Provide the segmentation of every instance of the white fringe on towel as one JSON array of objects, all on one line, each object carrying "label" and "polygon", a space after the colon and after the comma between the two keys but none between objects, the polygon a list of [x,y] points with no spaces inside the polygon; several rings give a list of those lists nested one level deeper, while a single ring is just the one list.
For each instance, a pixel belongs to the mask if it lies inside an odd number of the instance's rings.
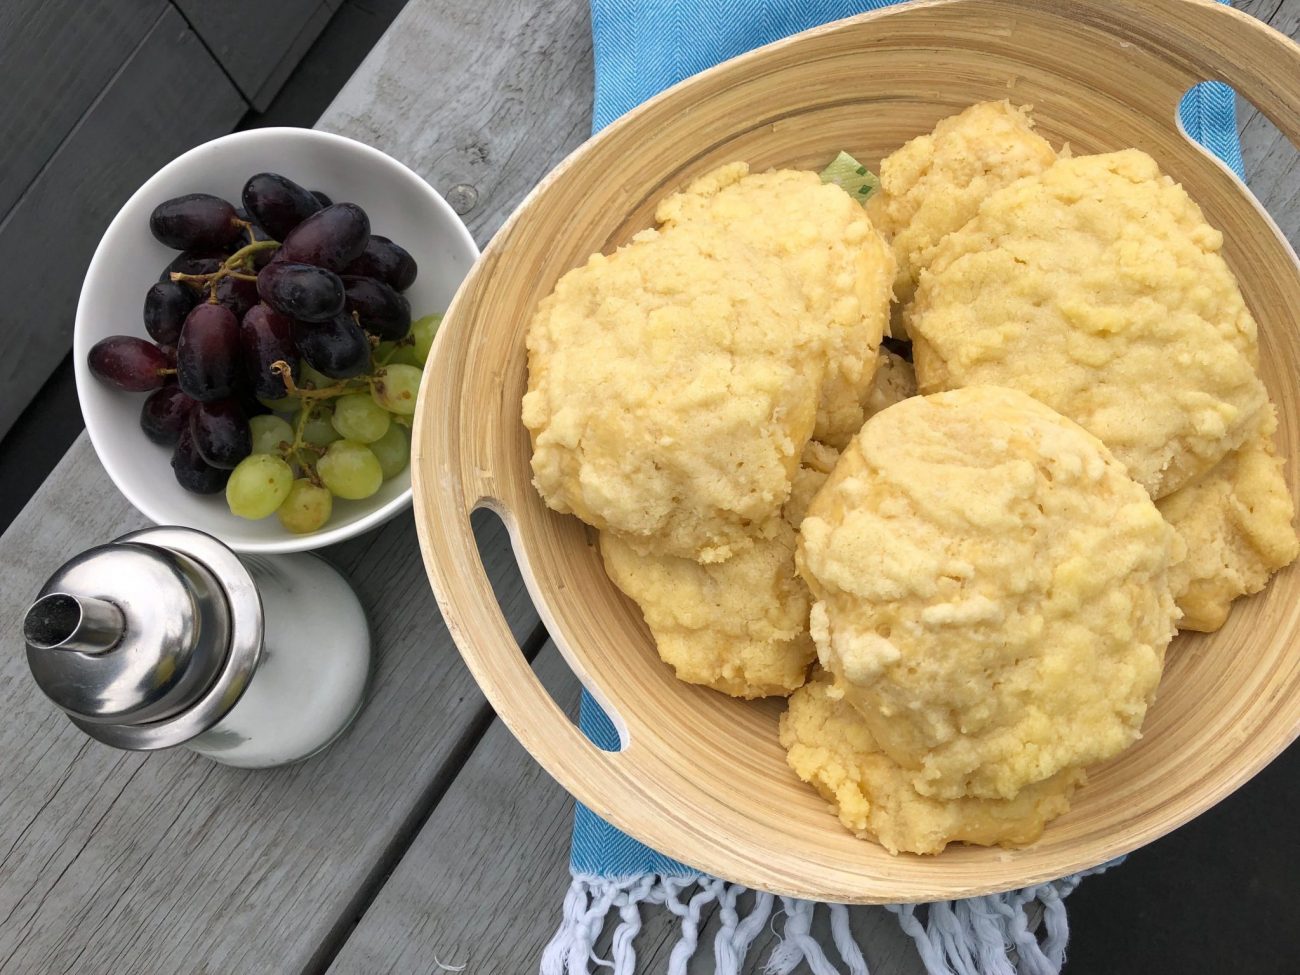
[{"label": "white fringe on towel", "polygon": [[[650,875],[616,879],[576,874],[564,901],[563,922],[543,953],[539,975],[588,975],[601,968],[619,975],[634,975],[636,968],[636,938],[641,928],[640,905],[662,905],[680,919],[680,934],[669,956],[667,975],[683,975],[698,947],[702,915],[707,907],[717,904],[721,925],[712,945],[715,975],[742,975],[751,945],[767,924],[785,918],[777,946],[762,966],[763,975],[790,975],[803,963],[813,975],[870,975],[867,962],[850,929],[848,908],[840,904],[828,904],[831,937],[839,962],[833,962],[811,933],[814,912],[824,905],[781,897],[781,909],[773,915],[774,896],[756,891],[743,918],[736,903],[747,888],[708,877],[670,877]],[[1060,975],[1069,931],[1063,901],[1086,873],[1023,890],[959,901],[887,906],[913,940],[929,975]],[[609,959],[598,956],[594,948],[614,910],[620,919],[612,934]],[[1043,907],[1042,938],[1029,929],[1027,908],[1037,900]]]}]

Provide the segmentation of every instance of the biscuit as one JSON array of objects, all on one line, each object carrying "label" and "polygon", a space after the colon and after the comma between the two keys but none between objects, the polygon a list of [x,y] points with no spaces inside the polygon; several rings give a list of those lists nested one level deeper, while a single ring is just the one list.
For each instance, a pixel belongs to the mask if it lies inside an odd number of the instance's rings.
[{"label": "biscuit", "polygon": [[1272,438],[1278,424],[1271,404],[1257,433],[1198,480],[1159,500],[1156,506],[1184,540],[1188,557],[1170,570],[1171,589],[1182,615],[1179,628],[1211,632],[1224,625],[1233,599],[1262,590],[1272,573],[1296,560],[1300,545],[1293,523],[1295,507],[1283,474],[1283,460],[1276,455]]},{"label": "biscuit", "polygon": [[890,351],[882,349],[879,354],[879,362],[876,370],[873,387],[865,408],[866,417],[869,418],[894,404],[917,394],[916,377],[912,363]]},{"label": "biscuit", "polygon": [[1157,686],[1177,612],[1168,588],[1168,567],[1182,556],[1182,544],[1148,497],[1095,437],[1022,392],[994,387],[973,387],[904,401],[871,418],[843,455],[802,522],[796,562],[815,599],[809,624],[820,660],[894,762],[912,771],[912,785],[921,795],[1013,799],[1022,788],[1066,770],[1106,759],[1134,742]]},{"label": "biscuit", "polygon": [[893,289],[897,302],[910,303],[921,270],[929,265],[939,240],[974,217],[983,199],[1020,178],[1046,170],[1058,158],[1049,143],[1034,132],[1028,108],[1016,108],[1005,101],[979,103],[939,122],[932,132],[912,139],[880,162],[880,190],[868,199],[866,208],[877,228],[889,238],[898,265]]},{"label": "biscuit", "polygon": [[911,783],[911,773],[894,762],[878,745],[865,719],[836,692],[828,675],[817,669],[809,682],[793,694],[780,721],[780,742],[787,751],[787,762],[800,779],[813,785],[832,806],[845,827],[862,838],[873,839],[892,853],[939,854],[949,842],[962,842],[981,845],[1024,846],[1038,839],[1048,821],[1068,810],[1071,792],[1086,779],[1081,769],[1066,769],[1044,781],[1025,786],[1014,799],[957,798],[939,799],[919,794]]},{"label": "biscuit", "polygon": [[1254,430],[1267,398],[1254,367],[1258,358],[1256,324],[1221,253],[1222,234],[1206,223],[1198,206],[1140,150],[1060,160],[1039,176],[1027,177],[985,199],[976,218],[941,241],[931,265],[923,272],[909,322],[921,393],[981,384],[1009,386],[1031,395],[1082,425],[1101,440],[1155,499],[1167,495],[1207,471]]},{"label": "biscuit", "polygon": [[603,530],[617,531],[637,551],[719,563],[763,538],[774,538],[803,446],[813,434],[830,443],[847,441],[861,423],[887,313],[893,258],[857,202],[809,172],[783,171],[747,176],[744,164],[720,168],[659,205],[659,224],[609,256],[597,255],[564,276],[538,308],[527,336],[529,379],[521,416],[532,437],[534,483],[547,504]]},{"label": "biscuit", "polygon": [[743,698],[786,695],[801,685],[815,653],[807,625],[810,599],[806,586],[794,571],[795,532],[804,513],[836,462],[839,453],[816,442],[808,442],[783,512],[783,520],[775,538],[762,540],[725,562],[705,565],[686,559],[641,554],[615,533],[600,533],[601,550],[608,577],[640,607],[662,660],[672,666],[679,679]]}]

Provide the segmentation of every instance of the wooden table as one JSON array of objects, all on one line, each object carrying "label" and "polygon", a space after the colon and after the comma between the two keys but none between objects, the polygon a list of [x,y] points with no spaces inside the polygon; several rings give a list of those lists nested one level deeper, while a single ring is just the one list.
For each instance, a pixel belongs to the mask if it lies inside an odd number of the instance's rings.
[{"label": "wooden table", "polygon": [[[46,576],[70,555],[146,523],[116,492],[83,435],[0,541],[0,641],[7,650],[0,658],[0,972],[424,973],[466,963],[468,972],[531,972],[558,921],[565,888],[572,801],[535,765],[494,718],[460,661],[429,593],[409,513],[326,554],[350,575],[372,617],[379,656],[372,700],[352,730],[321,757],[270,773],[233,770],[179,750],[148,755],[114,751],[83,736],[34,688],[20,650],[19,615]],[[456,205],[482,245],[523,195],[589,132],[592,45],[585,0],[494,0],[477,4],[413,0],[320,121],[320,127],[366,141],[407,162]],[[498,525],[486,516],[479,525],[482,550],[517,638],[558,701],[576,708],[578,684],[545,638]],[[1294,151],[1245,105],[1243,125],[1252,185],[1294,242],[1300,224]],[[911,944],[881,909],[855,909],[853,923],[875,974],[920,972]],[[646,908],[638,969],[661,972],[676,934],[675,918]],[[1300,5],[1261,0],[1243,5],[1294,36],[1300,31]],[[749,958],[765,958],[776,936],[769,928]],[[700,940],[707,945],[718,919],[712,916]]]}]

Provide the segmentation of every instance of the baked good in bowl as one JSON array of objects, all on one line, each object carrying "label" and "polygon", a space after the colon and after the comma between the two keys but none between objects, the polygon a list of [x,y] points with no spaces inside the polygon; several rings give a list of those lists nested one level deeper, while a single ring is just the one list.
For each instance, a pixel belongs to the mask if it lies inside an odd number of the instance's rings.
[{"label": "baked good in bowl", "polygon": [[[562,274],[650,226],[656,202],[691,179],[734,159],[747,159],[753,168],[816,168],[841,147],[869,165],[973,101],[1005,99],[1035,106],[1039,132],[1051,143],[1089,154],[1142,145],[1191,194],[1226,239],[1224,254],[1260,327],[1261,373],[1279,408],[1279,451],[1297,453],[1297,400],[1285,377],[1300,361],[1290,310],[1300,308],[1293,258],[1237,182],[1174,128],[1174,106],[1189,85],[1212,73],[1246,89],[1292,130],[1300,99],[1284,92],[1293,76],[1293,48],[1234,11],[1206,4],[1160,0],[1142,10],[1086,0],[1069,10],[1008,0],[959,2],[901,7],[798,37],[694,79],[604,131],[543,185],[498,235],[453,305],[440,337],[416,428],[417,520],[434,589],[472,671],[511,729],[542,764],[597,814],[661,851],[737,882],[807,898],[882,903],[969,895],[1033,883],[1104,861],[1166,832],[1225,796],[1294,737],[1300,664],[1285,649],[1300,633],[1293,568],[1238,608],[1217,634],[1178,637],[1140,743],[1090,775],[1090,784],[1033,847],[1013,853],[954,844],[935,859],[897,858],[850,835],[789,769],[775,733],[780,705],[747,705],[678,681],[659,660],[639,612],[609,581],[591,535],[575,519],[550,513],[531,486],[530,444],[517,412],[528,378],[523,340],[534,312]],[[615,754],[595,750],[550,701],[511,639],[481,568],[467,513],[485,504],[504,513],[547,630],[621,731],[625,748]],[[1149,30],[1153,15],[1176,27],[1157,33]],[[1233,56],[1215,54],[1228,37]]]}]

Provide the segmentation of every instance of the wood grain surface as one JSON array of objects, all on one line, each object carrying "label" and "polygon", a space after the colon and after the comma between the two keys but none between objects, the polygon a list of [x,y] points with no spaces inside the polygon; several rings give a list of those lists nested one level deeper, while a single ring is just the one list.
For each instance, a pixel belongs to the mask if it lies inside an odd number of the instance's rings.
[{"label": "wood grain surface", "polygon": [[[1294,140],[1300,135],[1300,47],[1248,17],[1206,0],[1152,0],[1137,6],[1080,0],[1064,8],[1021,0],[945,0],[895,7],[786,40],[695,77],[616,122],[555,170],[495,238],[453,302],[426,373],[414,436],[415,511],[427,568],[449,626],[488,700],[529,751],[579,799],[619,827],[677,859],[750,886],[821,900],[881,903],[962,897],[1040,882],[1104,862],[1161,836],[1230,793],[1294,739],[1300,700],[1300,660],[1288,648],[1300,635],[1300,570],[1283,570],[1265,593],[1239,605],[1225,628],[1212,636],[1180,636],[1140,743],[1100,768],[1038,843],[1017,852],[957,845],[932,858],[898,857],[852,838],[787,767],[774,730],[779,704],[744,705],[675,680],[659,661],[637,611],[611,584],[582,524],[545,509],[533,488],[518,404],[525,386],[524,335],[533,311],[561,273],[647,227],[653,207],[667,192],[719,164],[741,157],[755,167],[817,168],[842,147],[871,166],[903,141],[973,101],[1006,97],[1034,105],[1039,132],[1084,154],[1138,145],[1184,186],[1226,238],[1224,252],[1260,325],[1262,375],[1279,409],[1282,452],[1300,456],[1300,400],[1292,377],[1300,372],[1300,280],[1293,255],[1225,167],[1183,136],[1173,120],[1182,94],[1197,81],[1221,77],[1240,88]],[[491,599],[467,527],[466,513],[482,503],[506,513],[549,634],[622,732],[623,750],[601,753],[574,731],[522,663]],[[624,176],[635,158],[637,180]]]},{"label": "wood grain surface", "polygon": [[227,0],[219,4],[207,0],[172,0],[188,22],[204,39],[210,51],[251,106],[263,111],[340,5],[343,0],[276,0],[272,4],[259,0]]},{"label": "wood grain surface", "polygon": [[[88,740],[35,689],[21,652],[0,656],[0,877],[0,972],[55,971],[137,973],[223,971],[276,973],[311,969],[316,958],[330,955],[378,881],[391,868],[487,723],[490,714],[458,658],[426,593],[409,514],[379,530],[325,552],[353,581],[371,618],[378,654],[370,702],[354,727],[323,755],[271,773],[228,769],[181,749],[151,754],[125,754]],[[0,542],[5,578],[0,613],[0,639],[11,651],[20,646],[20,613],[48,574],[67,557],[145,523],[115,492],[83,436]],[[482,525],[485,554],[519,638],[527,643],[536,621],[498,526],[489,518]]]}]

